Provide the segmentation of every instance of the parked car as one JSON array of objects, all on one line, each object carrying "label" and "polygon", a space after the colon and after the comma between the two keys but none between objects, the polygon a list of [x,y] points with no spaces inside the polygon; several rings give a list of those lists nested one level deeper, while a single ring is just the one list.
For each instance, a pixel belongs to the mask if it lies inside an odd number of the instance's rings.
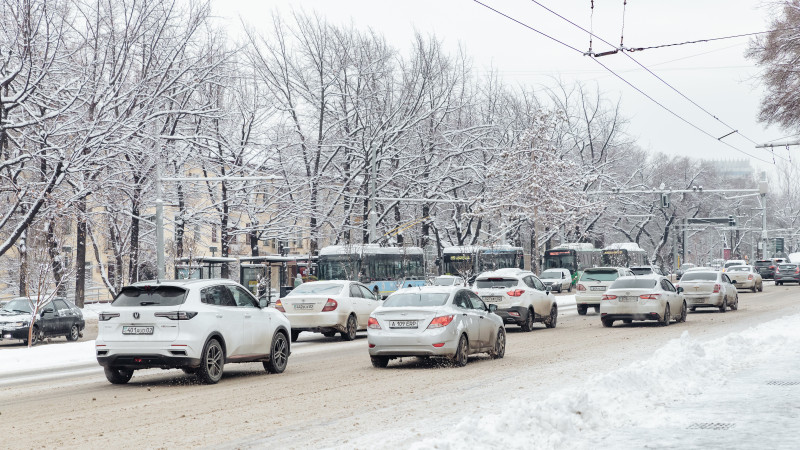
[{"label": "parked car", "polygon": [[778,265],[775,272],[775,285],[782,285],[785,283],[798,283],[800,286],[800,264],[796,263],[784,263]]},{"label": "parked car", "polygon": [[506,337],[503,319],[495,313],[497,309],[496,303],[487,305],[473,292],[462,287],[449,286],[425,286],[425,287],[401,289],[390,295],[370,316],[367,336],[369,353],[373,367],[385,368],[391,359],[406,356],[433,356],[450,358],[457,367],[466,365],[470,354],[487,353],[493,358],[503,358],[506,346]]},{"label": "parked car", "polygon": [[734,266],[747,265],[747,263],[745,260],[737,259],[731,259],[733,260],[728,260],[723,264],[722,269],[723,272],[726,272],[728,268]]},{"label": "parked car", "polygon": [[[75,341],[80,338],[85,327],[85,322],[82,311],[73,304],[62,297],[55,297],[39,309],[39,315],[34,322],[33,329],[30,335],[31,343],[33,345],[45,338],[65,336],[68,341]],[[34,304],[28,297],[18,297],[7,302],[0,310],[0,340],[7,339],[17,339],[28,343],[31,320],[33,319]]]},{"label": "parked car", "polygon": [[685,322],[687,314],[687,304],[682,293],[683,288],[676,288],[667,278],[657,275],[649,276],[626,276],[618,278],[611,284],[602,297],[600,312],[602,324],[606,327],[612,327],[615,320],[621,320],[628,325],[634,321],[655,320],[666,326],[673,320],[680,322]]},{"label": "parked car", "polygon": [[572,292],[572,275],[568,269],[558,268],[544,270],[539,277],[543,284],[548,287],[553,291],[560,293],[565,290]]},{"label": "parked car", "polygon": [[629,268],[633,274],[637,276],[652,275],[658,275],[663,276],[665,275],[660,268],[653,266],[631,266]]},{"label": "parked car", "polygon": [[585,315],[589,307],[594,307],[595,311],[599,313],[602,296],[613,281],[622,276],[633,276],[633,274],[628,268],[620,267],[596,267],[594,268],[588,268],[583,271],[577,285],[576,300],[577,310],[580,315]]},{"label": "parked car", "polygon": [[261,362],[268,373],[282,373],[286,368],[290,352],[289,338],[291,331],[289,320],[275,308],[261,308],[256,298],[240,284],[223,279],[139,282],[122,288],[108,308],[99,314],[96,354],[98,363],[103,367],[108,381],[114,384],[124,384],[130,380],[135,370],[149,368],[181,368],[185,373],[196,375],[200,381],[209,384],[217,383],[221,379],[225,363],[237,362]]},{"label": "parked car", "polygon": [[304,283],[293,290],[286,296],[277,301],[275,308],[285,314],[292,326],[292,342],[296,341],[300,332],[305,331],[322,333],[325,337],[332,337],[340,332],[342,340],[349,341],[355,339],[358,330],[366,330],[369,316],[383,301],[367,287],[359,282],[343,280],[332,280],[330,281],[317,281]]},{"label": "parked car", "polygon": [[434,278],[431,285],[438,286],[466,286],[466,280],[462,277],[450,275],[442,275]]},{"label": "parked car", "polygon": [[558,309],[555,297],[532,272],[514,268],[506,268],[480,274],[476,279],[474,288],[479,297],[488,304],[494,304],[498,307],[496,313],[503,319],[504,323],[519,325],[523,331],[532,331],[535,322],[543,322],[547,328],[556,328]]},{"label": "parked car", "polygon": [[683,288],[683,293],[689,307],[689,311],[694,311],[698,308],[715,307],[724,312],[729,308],[732,310],[738,310],[738,291],[731,281],[727,274],[719,271],[693,270],[684,274],[678,284],[678,286]]},{"label": "parked car", "polygon": [[685,272],[693,268],[698,267],[694,264],[688,263],[684,263],[675,271],[676,280],[679,280]]},{"label": "parked car", "polygon": [[763,279],[773,279],[775,271],[776,265],[772,260],[768,259],[754,261],[754,266],[758,272],[759,272]]},{"label": "parked car", "polygon": [[763,279],[756,269],[750,265],[745,265],[741,266],[732,266],[727,269],[726,273],[738,290],[739,289],[749,289],[753,292],[759,291],[759,292],[763,291]]}]

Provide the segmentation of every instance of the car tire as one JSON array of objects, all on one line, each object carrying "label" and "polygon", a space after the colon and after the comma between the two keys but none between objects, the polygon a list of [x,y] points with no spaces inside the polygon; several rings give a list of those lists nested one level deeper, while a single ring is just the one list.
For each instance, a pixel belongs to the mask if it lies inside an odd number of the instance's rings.
[{"label": "car tire", "polygon": [[133,369],[123,369],[104,367],[105,376],[110,383],[115,384],[125,384],[129,382],[132,377],[133,373]]},{"label": "car tire", "polygon": [[669,304],[668,303],[665,307],[664,317],[662,318],[661,325],[666,327],[667,325],[668,327],[671,321],[671,316],[670,318],[671,313]]},{"label": "car tire", "polygon": [[388,357],[376,356],[372,356],[370,357],[372,365],[372,366],[376,368],[385,368],[387,367],[389,362],[389,358]]},{"label": "car tire", "polygon": [[613,320],[601,319],[601,320],[603,327],[612,327],[614,322]]},{"label": "car tire", "polygon": [[527,310],[527,314],[525,320],[520,326],[523,332],[529,332],[533,330],[534,323],[534,319],[535,315],[532,307]]},{"label": "car tire", "polygon": [[73,324],[71,328],[70,327],[70,332],[66,335],[66,339],[69,341],[77,341],[80,337],[80,330],[77,324]]},{"label": "car tire", "polygon": [[563,287],[561,284],[558,289],[557,293],[560,293],[558,294],[562,293],[563,289]]},{"label": "car tire", "polygon": [[598,305],[594,306],[594,309],[595,313],[599,313],[600,311],[600,307],[601,306]]},{"label": "car tire", "polygon": [[722,304],[719,308],[719,310],[721,313],[725,313],[727,308],[728,308],[728,304],[727,297],[725,297]]},{"label": "car tire", "polygon": [[696,307],[692,306],[694,307],[690,307],[689,309],[691,312],[695,312],[696,311]]},{"label": "car tire", "polygon": [[341,337],[343,341],[351,341],[355,339],[357,334],[357,320],[355,315],[351,314],[348,318],[345,331],[341,332]]},{"label": "car tire", "polygon": [[[43,340],[43,335],[38,326],[34,325],[33,329],[31,332],[30,346],[34,346],[35,345],[39,342]],[[29,340],[25,339],[24,341],[27,346]]]},{"label": "car tire", "polygon": [[298,339],[300,332],[300,331],[291,330],[291,340],[292,342],[296,342]]},{"label": "car tire", "polygon": [[679,323],[683,323],[686,322],[687,316],[687,306],[686,302],[683,302],[681,310],[681,314],[678,320]]},{"label": "car tire", "polygon": [[554,304],[551,308],[550,314],[546,320],[545,323],[546,328],[555,328],[557,324],[558,309],[556,304]]},{"label": "car tire", "polygon": [[577,308],[578,314],[581,315],[586,315],[588,307],[584,305],[579,305]]},{"label": "car tire", "polygon": [[505,331],[502,326],[498,331],[493,351],[490,354],[491,358],[496,359],[500,359],[504,357],[506,346],[506,335]]},{"label": "car tire", "polygon": [[625,324],[630,324],[634,321],[631,319],[624,319],[621,321]]},{"label": "car tire", "polygon": [[453,365],[458,367],[462,367],[466,365],[468,361],[468,341],[466,335],[462,334],[459,340],[457,348],[452,360]]},{"label": "car tire", "polygon": [[282,332],[278,331],[274,336],[270,348],[270,359],[263,362],[263,366],[268,373],[275,374],[283,373],[288,363],[289,351],[289,344],[286,335]]},{"label": "car tire", "polygon": [[201,363],[196,373],[200,381],[206,384],[216,384],[221,378],[224,370],[225,356],[222,346],[216,338],[212,338],[205,344],[201,357]]},{"label": "car tire", "polygon": [[572,285],[570,282],[570,285],[568,287],[568,292],[571,292],[572,290]]},{"label": "car tire", "polygon": [[751,291],[754,293],[757,292],[757,287],[756,283],[754,283],[752,289],[751,287]]},{"label": "car tire", "polygon": [[731,311],[735,311],[738,310],[738,294],[736,298],[735,298],[733,303],[729,306]]},{"label": "car tire", "polygon": [[[759,285],[758,292],[763,292],[763,280]],[[799,284],[800,286],[800,283]]]}]

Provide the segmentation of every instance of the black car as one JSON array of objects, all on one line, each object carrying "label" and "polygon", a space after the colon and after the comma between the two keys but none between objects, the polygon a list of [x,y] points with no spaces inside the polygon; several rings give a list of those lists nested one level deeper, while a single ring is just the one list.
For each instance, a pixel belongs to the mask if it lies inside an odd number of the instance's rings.
[{"label": "black car", "polygon": [[774,277],[776,285],[782,285],[785,283],[798,283],[800,286],[800,264],[794,263],[782,263],[777,265]]},{"label": "black car", "polygon": [[[39,316],[34,322],[32,340],[32,344],[48,337],[64,336],[70,341],[76,341],[82,336],[82,332],[85,327],[85,321],[81,310],[63,298],[56,297],[42,307]],[[33,303],[28,298],[20,297],[10,301],[0,308],[0,340],[7,339],[15,339],[27,342],[29,337],[29,332],[33,309]]]},{"label": "black car", "polygon": [[759,273],[762,277],[762,279],[773,279],[775,274],[776,264],[772,260],[766,259],[764,260],[758,260],[754,262],[754,267]]}]

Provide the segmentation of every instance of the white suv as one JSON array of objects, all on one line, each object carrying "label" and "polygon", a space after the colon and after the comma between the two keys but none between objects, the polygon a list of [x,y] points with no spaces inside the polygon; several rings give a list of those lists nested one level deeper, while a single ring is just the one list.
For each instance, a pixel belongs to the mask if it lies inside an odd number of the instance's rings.
[{"label": "white suv", "polygon": [[155,281],[137,283],[123,288],[108,308],[99,314],[99,325],[96,349],[97,362],[104,367],[107,379],[113,384],[125,384],[131,379],[134,370],[148,368],[180,368],[188,374],[194,374],[204,383],[216,383],[221,379],[224,363],[261,361],[268,373],[280,373],[285,370],[290,352],[291,329],[288,319],[274,308],[262,308],[249,291],[233,281],[220,279],[205,280]]},{"label": "white suv", "polygon": [[485,303],[497,305],[496,314],[500,316],[505,323],[519,324],[523,331],[531,331],[535,322],[543,322],[548,329],[556,327],[558,311],[555,297],[532,272],[513,268],[481,273],[475,280],[475,291]]},{"label": "white suv", "polygon": [[601,299],[608,287],[618,278],[622,276],[634,276],[630,269],[623,267],[594,267],[592,268],[586,268],[581,275],[577,285],[576,302],[577,310],[580,315],[585,315],[589,307],[593,307],[596,312],[600,312]]}]

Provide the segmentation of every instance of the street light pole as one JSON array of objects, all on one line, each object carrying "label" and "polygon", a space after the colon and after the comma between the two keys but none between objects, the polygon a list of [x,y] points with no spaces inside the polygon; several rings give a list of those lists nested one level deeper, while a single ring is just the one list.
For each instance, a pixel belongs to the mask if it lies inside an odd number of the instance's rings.
[{"label": "street light pole", "polygon": [[164,237],[163,220],[163,198],[161,180],[161,172],[159,162],[156,160],[156,181],[155,179],[156,197],[155,203],[156,209],[156,215],[155,219],[156,225],[156,247],[157,269],[157,279],[165,279]]}]

